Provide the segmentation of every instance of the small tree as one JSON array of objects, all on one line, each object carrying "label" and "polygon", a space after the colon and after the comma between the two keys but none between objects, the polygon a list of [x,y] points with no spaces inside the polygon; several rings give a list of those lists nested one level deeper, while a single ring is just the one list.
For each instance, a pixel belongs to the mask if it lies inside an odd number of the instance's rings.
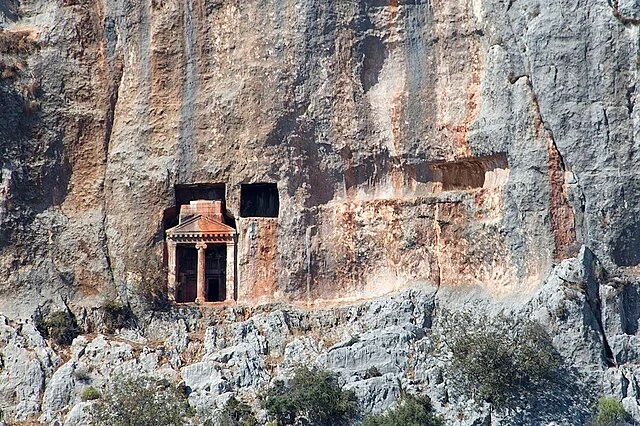
[{"label": "small tree", "polygon": [[350,424],[357,412],[357,405],[354,393],[350,391],[343,391],[339,385],[336,374],[319,368],[310,369],[304,366],[297,369],[291,383],[286,385],[281,381],[276,382],[274,386],[270,389],[263,401],[263,405],[267,410],[269,416],[276,421],[278,425],[286,425],[293,424],[297,421],[305,421],[312,425],[323,426]]},{"label": "small tree", "polygon": [[629,416],[621,403],[616,399],[612,397],[601,397],[598,402],[598,411],[593,422],[595,426],[617,426],[624,425]]},{"label": "small tree", "polygon": [[431,402],[427,396],[418,397],[409,395],[404,397],[398,406],[394,409],[389,411],[384,415],[372,416],[366,418],[361,426],[443,426],[443,420],[434,414]]},{"label": "small tree", "polygon": [[102,309],[104,313],[104,321],[106,328],[109,333],[112,333],[118,329],[130,327],[135,323],[135,317],[131,309],[128,305],[121,304],[114,300],[109,300],[102,304]]},{"label": "small tree", "polygon": [[127,378],[119,377],[112,380],[109,387],[103,394],[98,403],[93,407],[92,414],[97,425],[112,426],[179,426],[185,424],[186,418],[190,416],[191,412],[184,395],[165,380],[159,380],[149,377],[142,376],[135,378]]},{"label": "small tree", "polygon": [[39,332],[46,338],[51,339],[59,345],[70,345],[74,338],[78,336],[80,331],[75,318],[70,310],[52,312],[45,318],[40,317],[36,319],[36,326]]},{"label": "small tree", "polygon": [[445,337],[452,353],[451,374],[452,380],[462,394],[488,402],[498,409],[508,409],[524,404],[529,395],[543,390],[555,380],[560,363],[559,357],[552,345],[550,339],[539,324],[532,321],[520,321],[504,316],[492,318],[485,315],[474,317],[469,314],[454,314],[445,326]]},{"label": "small tree", "polygon": [[226,403],[224,408],[218,416],[216,426],[253,426],[257,425],[257,420],[253,414],[250,406],[237,400],[236,398],[232,397]]}]

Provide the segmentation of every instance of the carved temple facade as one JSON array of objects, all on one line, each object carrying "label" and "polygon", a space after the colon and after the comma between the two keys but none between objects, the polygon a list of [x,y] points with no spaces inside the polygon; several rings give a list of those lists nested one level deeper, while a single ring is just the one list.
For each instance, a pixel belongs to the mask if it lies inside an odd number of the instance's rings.
[{"label": "carved temple facade", "polygon": [[169,300],[177,302],[220,302],[236,299],[236,252],[237,234],[234,228],[224,223],[222,201],[197,200],[180,206],[178,225],[167,230],[168,292]]}]

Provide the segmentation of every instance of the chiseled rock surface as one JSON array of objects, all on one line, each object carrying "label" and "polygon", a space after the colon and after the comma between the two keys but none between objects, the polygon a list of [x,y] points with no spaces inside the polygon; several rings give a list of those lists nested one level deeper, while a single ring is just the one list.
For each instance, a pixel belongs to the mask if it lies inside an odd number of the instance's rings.
[{"label": "chiseled rock surface", "polygon": [[[29,318],[36,307],[67,300],[76,311],[116,296],[135,302],[163,284],[163,233],[175,202],[174,185],[197,183],[226,183],[226,208],[237,226],[239,297],[249,303],[281,301],[356,300],[399,290],[414,282],[427,281],[447,286],[478,285],[501,297],[535,290],[557,261],[576,255],[580,245],[588,245],[611,273],[640,264],[640,181],[637,177],[639,111],[636,107],[639,5],[633,1],[506,2],[502,0],[339,1],[289,0],[250,2],[192,0],[153,2],[8,0],[0,9],[0,106],[0,311],[14,318]],[[241,183],[277,182],[281,211],[277,219],[239,217]]]},{"label": "chiseled rock surface", "polygon": [[[110,380],[137,375],[150,375],[180,385],[194,409],[202,415],[214,415],[232,395],[251,404],[264,418],[256,399],[275,380],[290,380],[297,365],[316,365],[336,371],[344,388],[353,390],[365,411],[379,413],[394,405],[402,391],[429,395],[437,411],[452,425],[503,424],[533,425],[548,424],[584,425],[591,416],[594,402],[601,394],[617,397],[636,421],[640,420],[640,374],[634,344],[640,336],[633,303],[637,282],[607,275],[591,251],[583,247],[578,256],[560,262],[533,296],[490,300],[487,294],[475,288],[451,290],[443,287],[417,286],[395,295],[348,306],[308,310],[282,305],[253,308],[240,305],[206,309],[182,308],[157,313],[139,323],[149,326],[113,335],[78,336],[66,353],[71,357],[64,364],[30,324],[10,323],[6,318],[2,319],[0,402],[7,420],[38,419],[45,424],[56,421],[69,426],[88,422],[91,403],[80,401],[82,390],[90,385],[103,392]],[[442,338],[444,316],[459,310],[506,314],[538,320],[551,336],[565,363],[562,388],[531,402],[530,409],[503,417],[489,406],[460,397],[451,383],[449,351]],[[183,335],[185,344],[175,344],[177,335]],[[124,336],[138,336],[138,344]]]}]

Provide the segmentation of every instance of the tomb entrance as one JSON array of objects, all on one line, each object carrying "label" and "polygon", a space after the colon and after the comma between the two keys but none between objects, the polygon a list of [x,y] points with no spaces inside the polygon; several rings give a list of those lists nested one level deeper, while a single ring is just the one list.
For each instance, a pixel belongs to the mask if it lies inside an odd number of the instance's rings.
[{"label": "tomb entrance", "polygon": [[178,302],[218,302],[228,300],[233,300],[235,292],[235,279],[236,233],[235,229],[225,224],[223,218],[222,201],[197,200],[180,206],[179,220],[178,225],[167,230],[168,274],[168,296],[170,300]]}]

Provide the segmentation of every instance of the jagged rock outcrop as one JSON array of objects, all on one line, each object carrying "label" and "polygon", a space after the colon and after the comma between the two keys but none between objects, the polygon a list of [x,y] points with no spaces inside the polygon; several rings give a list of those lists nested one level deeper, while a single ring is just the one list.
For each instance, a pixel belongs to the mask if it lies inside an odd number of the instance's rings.
[{"label": "jagged rock outcrop", "polygon": [[[498,424],[538,425],[553,421],[558,424],[581,425],[589,421],[596,398],[604,393],[619,398],[637,421],[640,413],[640,393],[637,385],[640,371],[634,354],[638,333],[628,329],[639,321],[621,300],[637,291],[638,283],[604,275],[602,267],[589,249],[583,248],[578,258],[570,258],[557,265],[534,296],[497,301],[482,287],[451,289],[422,286],[406,290],[402,293],[354,305],[308,311],[281,305],[256,308],[240,307],[171,310],[140,318],[139,327],[119,330],[115,335],[79,336],[70,348],[71,357],[65,362],[48,347],[31,324],[5,324],[0,349],[3,383],[0,399],[6,419],[38,418],[47,425],[56,420],[67,425],[84,424],[92,403],[79,400],[83,389],[91,385],[103,392],[109,381],[125,375],[150,375],[177,383],[188,395],[188,402],[203,416],[213,416],[232,395],[252,403],[261,418],[257,396],[276,380],[290,378],[296,365],[319,365],[339,373],[344,388],[353,390],[366,412],[380,412],[393,405],[402,391],[428,394],[437,410],[447,419],[447,425]],[[460,311],[503,313],[540,322],[551,337],[565,365],[561,387],[530,401],[527,410],[516,410],[506,415],[460,395],[450,375],[451,355],[443,331],[447,316]],[[19,359],[11,358],[19,345],[23,348]],[[27,375],[35,386],[24,386]],[[31,374],[35,364],[39,374]],[[19,399],[13,392],[20,388]]]}]

